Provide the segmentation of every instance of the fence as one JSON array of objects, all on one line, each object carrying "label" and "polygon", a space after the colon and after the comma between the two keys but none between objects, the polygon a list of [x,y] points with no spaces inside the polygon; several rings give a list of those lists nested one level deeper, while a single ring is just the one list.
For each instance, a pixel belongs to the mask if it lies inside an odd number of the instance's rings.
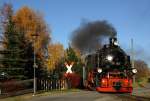
[{"label": "fence", "polygon": [[[33,92],[33,79],[28,79],[30,80],[20,80],[22,81],[11,80],[3,82],[0,82],[0,98],[2,98],[10,96],[14,96],[23,94],[28,93],[29,93]],[[42,79],[44,80],[38,79],[37,80],[37,90],[47,91],[56,90],[62,90],[70,88],[71,86],[70,82],[66,79],[56,80]]]},{"label": "fence", "polygon": [[53,90],[61,90],[66,89],[70,87],[69,84],[66,79],[61,79],[63,80],[37,80],[37,90],[42,90],[46,91]]}]

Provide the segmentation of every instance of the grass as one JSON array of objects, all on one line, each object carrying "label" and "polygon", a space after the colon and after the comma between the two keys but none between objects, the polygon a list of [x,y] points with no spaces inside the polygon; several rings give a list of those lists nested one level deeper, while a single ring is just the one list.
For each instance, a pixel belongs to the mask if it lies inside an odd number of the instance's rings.
[{"label": "grass", "polygon": [[10,97],[2,99],[0,99],[0,101],[28,101],[28,100],[33,98],[32,94],[26,94],[24,95],[17,96],[13,97]]},{"label": "grass", "polygon": [[148,79],[146,78],[141,78],[140,80],[135,82],[134,84],[133,82],[133,87],[136,88],[141,87],[145,87],[146,84],[148,84]]},{"label": "grass", "polygon": [[34,97],[32,93],[18,96],[10,97],[2,99],[0,99],[0,101],[27,101],[32,99],[36,97],[47,96],[51,95],[55,95],[64,93],[73,92],[77,92],[81,90],[78,89],[65,89],[67,90],[63,90],[59,91],[61,90],[56,90],[45,92],[42,91],[38,92]]}]

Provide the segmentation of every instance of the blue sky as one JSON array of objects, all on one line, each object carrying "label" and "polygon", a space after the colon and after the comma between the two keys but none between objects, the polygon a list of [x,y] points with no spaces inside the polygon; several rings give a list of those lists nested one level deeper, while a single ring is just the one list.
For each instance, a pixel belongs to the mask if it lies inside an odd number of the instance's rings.
[{"label": "blue sky", "polygon": [[123,48],[127,51],[129,50],[130,46],[130,41],[132,37],[134,40],[134,46],[137,54],[136,58],[140,58],[147,61],[150,65],[150,50],[150,36],[150,0],[0,0],[0,5],[1,5],[5,2],[13,3],[12,4],[15,11],[22,7],[23,6],[29,6],[29,7],[34,9],[34,10],[42,12],[44,14],[44,18],[50,29],[52,29],[52,37],[54,42],[59,42],[63,44],[65,48],[69,45],[68,44],[72,31],[78,27],[79,27],[82,19],[85,19],[89,21],[102,20],[106,20],[113,25],[116,29],[118,33],[117,35],[119,42]]}]

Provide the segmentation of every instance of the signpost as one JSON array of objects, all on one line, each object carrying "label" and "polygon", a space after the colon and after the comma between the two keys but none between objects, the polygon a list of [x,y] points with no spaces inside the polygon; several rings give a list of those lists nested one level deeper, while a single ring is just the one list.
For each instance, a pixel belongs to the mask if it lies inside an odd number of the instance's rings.
[{"label": "signpost", "polygon": [[67,80],[68,88],[71,88],[71,81],[69,80],[71,80],[69,76],[69,74],[72,74],[73,72],[71,69],[74,64],[74,62],[71,62],[70,64],[66,62],[65,61],[65,65],[67,69],[67,70],[65,74]]}]

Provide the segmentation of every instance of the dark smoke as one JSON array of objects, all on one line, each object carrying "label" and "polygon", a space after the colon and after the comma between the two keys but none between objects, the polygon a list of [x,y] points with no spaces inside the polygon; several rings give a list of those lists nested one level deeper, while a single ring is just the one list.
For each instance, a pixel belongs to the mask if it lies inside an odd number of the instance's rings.
[{"label": "dark smoke", "polygon": [[103,21],[99,21],[89,22],[82,24],[81,25],[81,26],[74,31],[73,30],[72,40],[71,38],[72,43],[70,44],[74,45],[72,46],[78,49],[83,53],[85,53],[90,52],[99,48],[101,48],[103,41],[107,38],[116,36],[117,33],[114,27],[106,21],[105,20]]}]

